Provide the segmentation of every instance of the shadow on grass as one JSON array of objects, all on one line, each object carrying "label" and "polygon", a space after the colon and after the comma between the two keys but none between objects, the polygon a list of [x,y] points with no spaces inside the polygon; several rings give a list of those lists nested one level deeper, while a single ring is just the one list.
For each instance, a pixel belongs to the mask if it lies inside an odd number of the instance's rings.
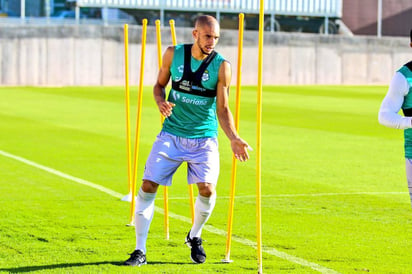
[{"label": "shadow on grass", "polygon": [[13,268],[0,268],[0,272],[3,271],[7,271],[11,273],[29,272],[43,270],[47,270],[63,268],[78,267],[94,265],[102,265],[106,264],[117,265],[121,265],[124,263],[122,262],[115,262],[106,261],[102,262],[81,263],[68,263],[54,264],[48,265],[30,266],[26,266]]},{"label": "shadow on grass", "polygon": [[[47,270],[65,268],[76,267],[105,265],[110,265],[126,267],[131,267],[129,266],[124,266],[122,261],[104,261],[102,262],[80,263],[66,263],[46,265],[32,266],[27,266],[12,268],[14,267],[8,268],[0,268],[0,272],[5,271],[11,273],[31,272],[34,271]],[[185,265],[194,264],[191,262],[178,262],[152,261],[147,263],[150,265]]]}]

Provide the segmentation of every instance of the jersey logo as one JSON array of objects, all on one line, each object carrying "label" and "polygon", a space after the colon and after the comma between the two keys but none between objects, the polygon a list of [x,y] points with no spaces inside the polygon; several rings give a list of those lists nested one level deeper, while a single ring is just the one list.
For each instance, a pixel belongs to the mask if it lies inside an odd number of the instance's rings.
[{"label": "jersey logo", "polygon": [[208,81],[210,79],[208,70],[205,70],[205,71],[202,76],[201,80],[204,82]]},{"label": "jersey logo", "polygon": [[174,81],[180,81],[182,78],[184,70],[184,65],[180,65],[177,69],[179,73],[179,75],[176,75],[174,79]]},{"label": "jersey logo", "polygon": [[191,90],[192,85],[191,81],[185,80],[181,80],[183,81],[179,82],[179,88],[184,91],[190,92]]},{"label": "jersey logo", "polygon": [[172,95],[174,99],[174,101],[179,101],[180,99],[180,94],[173,90]]},{"label": "jersey logo", "polygon": [[189,98],[183,95],[182,97],[177,91],[173,90],[171,94],[172,95],[175,102],[179,102],[178,101],[188,104],[190,104],[198,106],[203,106],[208,104],[208,100],[205,99]]}]

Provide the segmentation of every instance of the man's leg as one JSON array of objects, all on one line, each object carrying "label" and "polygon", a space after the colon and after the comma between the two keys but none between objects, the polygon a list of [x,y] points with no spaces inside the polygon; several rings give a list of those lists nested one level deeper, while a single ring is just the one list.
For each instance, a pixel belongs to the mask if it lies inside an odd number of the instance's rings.
[{"label": "man's leg", "polygon": [[209,218],[215,206],[216,200],[215,188],[213,184],[203,183],[199,183],[197,184],[199,191],[199,193],[195,203],[195,211],[194,222],[190,234],[190,238],[199,237],[201,236],[202,230],[205,224]]},{"label": "man's leg", "polygon": [[127,265],[139,266],[146,263],[146,242],[150,225],[153,217],[154,211],[154,202],[158,186],[158,184],[145,180],[144,180],[136,198],[135,217],[136,246],[135,250],[130,257],[125,263]]},{"label": "man's leg", "polygon": [[216,198],[215,189],[213,184],[203,183],[198,183],[199,194],[196,200],[195,207],[195,214],[194,221],[193,225],[186,238],[186,242],[191,249],[191,258],[193,262],[198,263],[204,263],[206,259],[206,255],[204,250],[202,246],[202,241],[201,236],[202,230],[205,224],[209,218],[214,208],[216,202]]},{"label": "man's leg", "polygon": [[194,212],[194,221],[191,229],[186,237],[186,242],[189,247],[191,247],[191,258],[194,263],[204,263],[206,259],[206,255],[202,245],[202,241],[201,236],[203,227],[208,220],[215,206],[216,200],[215,187],[217,183],[219,174],[220,166],[218,143],[216,138],[199,138],[201,139],[188,140],[188,141],[193,149],[190,153],[189,158],[191,159],[188,163],[188,174],[187,179],[189,184],[196,183],[198,188],[198,196],[196,200]]},{"label": "man's leg", "polygon": [[156,195],[158,184],[148,181],[144,180],[140,189],[136,200],[135,217],[136,244],[136,250],[141,249],[145,255],[146,251],[146,242],[149,229],[153,217],[154,211],[154,202]]}]

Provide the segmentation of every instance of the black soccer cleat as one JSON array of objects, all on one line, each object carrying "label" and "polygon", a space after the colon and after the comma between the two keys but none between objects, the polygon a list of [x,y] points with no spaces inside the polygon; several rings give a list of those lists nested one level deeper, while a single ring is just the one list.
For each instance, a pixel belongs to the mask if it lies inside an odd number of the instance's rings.
[{"label": "black soccer cleat", "polygon": [[199,264],[204,263],[206,259],[206,255],[204,250],[202,246],[202,239],[199,237],[195,237],[192,239],[190,239],[190,230],[187,236],[185,242],[191,249],[191,259],[194,263],[198,263]]},{"label": "black soccer cleat", "polygon": [[135,250],[131,255],[130,253],[130,258],[124,262],[124,265],[135,266],[139,266],[147,264],[146,257],[141,250]]}]

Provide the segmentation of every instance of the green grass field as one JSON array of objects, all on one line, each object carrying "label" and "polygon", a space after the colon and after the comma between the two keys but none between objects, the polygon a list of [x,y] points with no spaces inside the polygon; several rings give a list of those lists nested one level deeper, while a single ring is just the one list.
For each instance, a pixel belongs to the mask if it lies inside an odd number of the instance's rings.
[{"label": "green grass field", "polygon": [[[0,272],[81,273],[257,273],[255,206],[256,158],[256,87],[242,87],[240,134],[253,148],[250,161],[238,165],[231,259],[235,261],[230,264],[222,263],[225,251],[230,186],[231,152],[226,137],[220,131],[221,174],[217,189],[218,195],[217,205],[202,235],[208,258],[206,264],[194,265],[189,259],[189,250],[183,243],[190,226],[190,212],[184,166],[179,170],[169,191],[170,223],[170,240],[164,240],[162,189],[158,194],[156,202],[157,208],[149,234],[147,259],[149,264],[139,268],[120,266],[135,247],[134,227],[128,227],[130,204],[119,199],[128,192],[126,158],[124,88],[78,87],[66,88],[2,87],[0,94]],[[263,273],[411,273],[410,255],[412,248],[409,238],[412,232],[412,214],[404,170],[402,131],[386,128],[378,124],[377,113],[386,90],[383,86],[279,86],[264,87],[263,98],[262,150],[262,209]],[[151,87],[144,90],[138,176],[140,179],[145,161],[155,137],[160,129],[160,117],[152,98]],[[133,137],[137,96],[133,87],[132,106]],[[231,102],[234,110],[234,89],[232,87]]]}]

